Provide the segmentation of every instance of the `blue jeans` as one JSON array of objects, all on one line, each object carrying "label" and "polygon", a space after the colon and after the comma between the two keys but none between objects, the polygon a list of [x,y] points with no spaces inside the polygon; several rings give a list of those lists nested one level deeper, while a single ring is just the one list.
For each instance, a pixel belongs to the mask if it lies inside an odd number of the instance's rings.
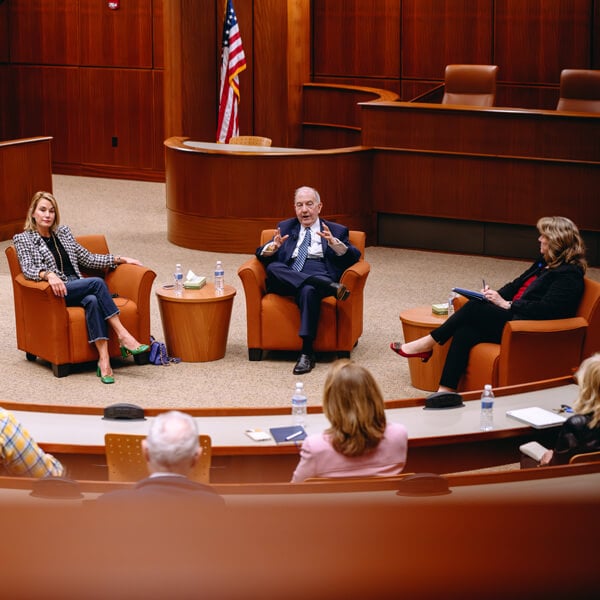
[{"label": "blue jeans", "polygon": [[66,282],[67,294],[65,298],[66,306],[81,306],[85,309],[86,322],[88,333],[88,341],[92,343],[101,339],[108,340],[108,326],[105,320],[120,313],[103,279],[98,277],[89,277],[78,279],[71,279]]}]

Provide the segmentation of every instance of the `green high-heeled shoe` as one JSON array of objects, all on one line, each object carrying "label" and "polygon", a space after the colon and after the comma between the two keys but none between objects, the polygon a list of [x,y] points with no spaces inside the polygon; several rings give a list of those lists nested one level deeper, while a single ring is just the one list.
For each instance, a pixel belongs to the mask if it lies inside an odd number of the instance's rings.
[{"label": "green high-heeled shoe", "polygon": [[141,345],[134,349],[129,349],[122,345],[120,347],[121,354],[122,358],[126,358],[130,355],[137,355],[142,354],[149,351],[150,346],[145,344],[141,344]]},{"label": "green high-heeled shoe", "polygon": [[112,373],[108,375],[103,375],[102,376],[100,367],[98,364],[97,369],[97,376],[100,377],[102,383],[105,384],[113,384],[115,381],[114,377]]}]

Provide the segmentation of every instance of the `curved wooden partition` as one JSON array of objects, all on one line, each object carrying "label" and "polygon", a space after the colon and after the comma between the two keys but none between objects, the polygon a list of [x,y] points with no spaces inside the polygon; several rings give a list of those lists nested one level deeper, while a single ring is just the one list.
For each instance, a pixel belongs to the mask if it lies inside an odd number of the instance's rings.
[{"label": "curved wooden partition", "polygon": [[14,234],[22,231],[26,213],[33,195],[38,190],[52,191],[51,145],[52,137],[33,137],[0,142],[0,240],[10,239]]},{"label": "curved wooden partition", "polygon": [[166,161],[167,228],[169,241],[180,246],[200,250],[241,253],[255,252],[261,230],[272,227],[279,221],[294,215],[292,202],[294,190],[303,184],[315,187],[320,193],[324,207],[322,213],[325,218],[342,223],[350,228],[366,231],[368,236],[372,231],[371,182],[371,150],[359,146],[332,150],[313,150],[273,147],[254,147],[197,142],[181,137],[171,137],[165,141]]}]

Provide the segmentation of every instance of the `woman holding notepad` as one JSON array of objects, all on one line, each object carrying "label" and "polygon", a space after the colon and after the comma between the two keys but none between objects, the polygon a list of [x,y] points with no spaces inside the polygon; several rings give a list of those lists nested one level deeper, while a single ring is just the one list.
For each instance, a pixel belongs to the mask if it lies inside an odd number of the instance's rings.
[{"label": "woman holding notepad", "polygon": [[525,319],[542,320],[568,318],[575,316],[584,288],[584,276],[587,266],[584,243],[576,226],[570,219],[563,217],[544,217],[538,220],[537,227],[539,234],[540,256],[527,270],[514,280],[496,291],[485,285],[481,291],[484,300],[470,300],[459,310],[431,333],[408,343],[392,342],[389,347],[399,355],[407,358],[418,357],[425,363],[431,356],[435,343],[442,345],[452,338],[439,385],[438,391],[455,391],[466,368],[471,348],[480,342],[500,343],[504,324],[510,320]]}]

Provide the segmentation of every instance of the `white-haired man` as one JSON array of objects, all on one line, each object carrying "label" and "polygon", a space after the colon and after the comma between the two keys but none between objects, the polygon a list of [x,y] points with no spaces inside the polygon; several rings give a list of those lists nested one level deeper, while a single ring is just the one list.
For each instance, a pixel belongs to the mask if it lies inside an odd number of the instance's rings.
[{"label": "white-haired man", "polygon": [[342,301],[346,300],[350,292],[339,280],[344,271],[359,260],[361,252],[350,243],[348,227],[319,218],[323,205],[318,192],[313,188],[304,186],[297,189],[294,196],[294,206],[296,217],[280,222],[275,235],[271,241],[257,249],[256,256],[265,266],[267,274],[266,286],[268,292],[286,296],[293,296],[300,310],[300,325],[299,335],[302,340],[302,349],[293,371],[297,375],[310,372],[316,363],[312,344],[316,338],[320,312],[321,300],[328,296],[333,296]]},{"label": "white-haired man", "polygon": [[223,499],[210,486],[191,480],[189,476],[201,453],[196,422],[190,415],[177,411],[170,411],[160,414],[151,421],[147,437],[142,442],[143,452],[147,462],[149,477],[140,481],[131,489],[114,491],[106,494],[100,498],[113,500],[126,497],[143,499],[148,498],[171,500],[175,498],[188,498],[212,505],[224,505]]}]

